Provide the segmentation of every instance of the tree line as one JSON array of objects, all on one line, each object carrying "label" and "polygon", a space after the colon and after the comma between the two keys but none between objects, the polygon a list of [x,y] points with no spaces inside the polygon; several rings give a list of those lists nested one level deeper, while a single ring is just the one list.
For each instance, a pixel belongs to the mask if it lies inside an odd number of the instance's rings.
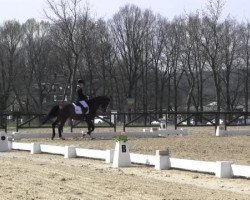
[{"label": "tree line", "polygon": [[149,10],[144,10],[134,5],[124,5],[110,20],[96,19],[91,16],[90,9],[79,0],[62,0],[58,3],[52,0],[47,0],[48,10],[44,11],[49,21],[38,22],[34,19],[30,19],[22,24],[14,20],[5,21],[0,27],[0,112],[7,112],[15,102],[18,106],[19,111],[24,112],[35,111],[41,113],[49,109],[48,99],[53,93],[53,87],[60,82],[59,92],[62,100],[75,101],[77,79],[81,78],[86,81],[86,93],[90,98],[99,95],[107,95],[111,97],[111,108],[126,112],[128,108],[127,101],[133,99],[132,110],[145,112],[150,110],[159,111],[204,111],[207,104],[213,102],[217,111],[225,110],[232,111],[241,108],[248,112],[249,92],[250,23],[242,23],[230,18],[222,19],[223,2],[219,0],[207,2],[207,10],[177,17],[172,20],[166,18]]}]

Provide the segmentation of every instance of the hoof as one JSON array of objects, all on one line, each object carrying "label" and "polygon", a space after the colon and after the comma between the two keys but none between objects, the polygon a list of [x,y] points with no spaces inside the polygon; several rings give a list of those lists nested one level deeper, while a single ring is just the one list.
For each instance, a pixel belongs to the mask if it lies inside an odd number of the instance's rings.
[{"label": "hoof", "polygon": [[84,138],[88,135],[85,133],[83,133],[82,136]]},{"label": "hoof", "polygon": [[82,137],[84,138],[88,138],[92,140],[96,138],[93,138],[90,134],[86,133],[85,134],[84,132]]},{"label": "hoof", "polygon": [[64,137],[60,137],[61,140],[65,140],[65,138]]},{"label": "hoof", "polygon": [[88,135],[92,141],[93,140],[96,139],[90,135],[92,134],[88,134]]},{"label": "hoof", "polygon": [[51,140],[54,140],[54,137],[52,137]]}]

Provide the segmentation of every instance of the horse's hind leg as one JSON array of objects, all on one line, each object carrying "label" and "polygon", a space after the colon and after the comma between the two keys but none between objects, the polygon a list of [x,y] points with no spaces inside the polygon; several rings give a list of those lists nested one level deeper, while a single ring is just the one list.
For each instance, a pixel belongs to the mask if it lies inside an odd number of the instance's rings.
[{"label": "horse's hind leg", "polygon": [[59,136],[60,139],[65,140],[64,136],[63,138],[62,136],[63,126],[60,125],[58,128]]},{"label": "horse's hind leg", "polygon": [[63,120],[63,122],[62,120],[58,128],[59,136],[60,139],[65,140],[64,136],[63,138],[62,135],[63,127],[66,121],[67,120]]},{"label": "horse's hind leg", "polygon": [[52,138],[51,139],[53,140],[55,136],[55,126],[58,124],[59,120],[57,118],[56,121],[52,123],[52,128],[53,132],[52,133]]}]

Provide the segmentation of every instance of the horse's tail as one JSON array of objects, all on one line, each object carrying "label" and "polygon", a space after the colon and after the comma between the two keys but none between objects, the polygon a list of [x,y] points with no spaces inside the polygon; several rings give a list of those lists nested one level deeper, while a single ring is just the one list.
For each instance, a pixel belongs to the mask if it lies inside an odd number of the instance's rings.
[{"label": "horse's tail", "polygon": [[52,108],[42,123],[43,124],[44,124],[49,120],[58,116],[59,109],[59,105],[57,105],[53,107]]}]

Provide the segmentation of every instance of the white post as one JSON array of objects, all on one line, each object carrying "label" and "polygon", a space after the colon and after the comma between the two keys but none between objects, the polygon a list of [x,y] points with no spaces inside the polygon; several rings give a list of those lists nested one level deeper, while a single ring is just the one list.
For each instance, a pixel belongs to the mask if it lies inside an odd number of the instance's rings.
[{"label": "white post", "polygon": [[216,136],[219,136],[217,137],[221,136],[225,136],[225,130],[223,126],[217,126],[216,132]]},{"label": "white post", "polygon": [[117,110],[111,110],[111,123],[113,123],[113,125],[116,121],[117,116],[116,113],[117,115]]},{"label": "white post", "polygon": [[185,129],[181,128],[180,131],[181,132],[180,135],[183,136],[187,136],[188,134],[187,129]]},{"label": "white post", "polygon": [[232,171],[232,167],[230,166],[234,163],[231,161],[218,161],[216,162],[216,166],[215,173],[216,177],[223,178],[229,178],[233,177]]},{"label": "white post", "polygon": [[131,162],[130,158],[129,149],[127,142],[119,141],[117,142],[116,143],[114,155],[113,164],[112,166],[115,168],[122,167],[127,167],[131,166]]},{"label": "white post", "polygon": [[110,150],[106,150],[106,157],[105,162],[108,163],[113,163],[114,154],[114,150],[112,149]]},{"label": "white post", "polygon": [[0,152],[2,152],[9,151],[9,147],[7,135],[6,133],[0,132]]},{"label": "white post", "polygon": [[76,156],[76,152],[75,147],[67,146],[65,146],[65,149],[64,158],[75,158]]},{"label": "white post", "polygon": [[18,132],[12,132],[12,135],[13,141],[21,140],[21,134]]},{"label": "white post", "polygon": [[37,154],[41,153],[40,143],[39,145],[39,143],[32,143],[31,146],[31,154]]},{"label": "white post", "polygon": [[158,131],[157,128],[158,127],[152,127],[151,129],[150,127],[150,132],[153,132]]},{"label": "white post", "polygon": [[167,126],[166,124],[166,120],[162,120],[164,119],[160,120],[160,126],[159,130],[166,130]]},{"label": "white post", "polygon": [[167,150],[158,150],[156,151],[155,162],[155,169],[158,170],[169,169],[170,167],[169,151]]},{"label": "white post", "polygon": [[12,140],[8,140],[8,149],[11,150],[12,150]]}]

